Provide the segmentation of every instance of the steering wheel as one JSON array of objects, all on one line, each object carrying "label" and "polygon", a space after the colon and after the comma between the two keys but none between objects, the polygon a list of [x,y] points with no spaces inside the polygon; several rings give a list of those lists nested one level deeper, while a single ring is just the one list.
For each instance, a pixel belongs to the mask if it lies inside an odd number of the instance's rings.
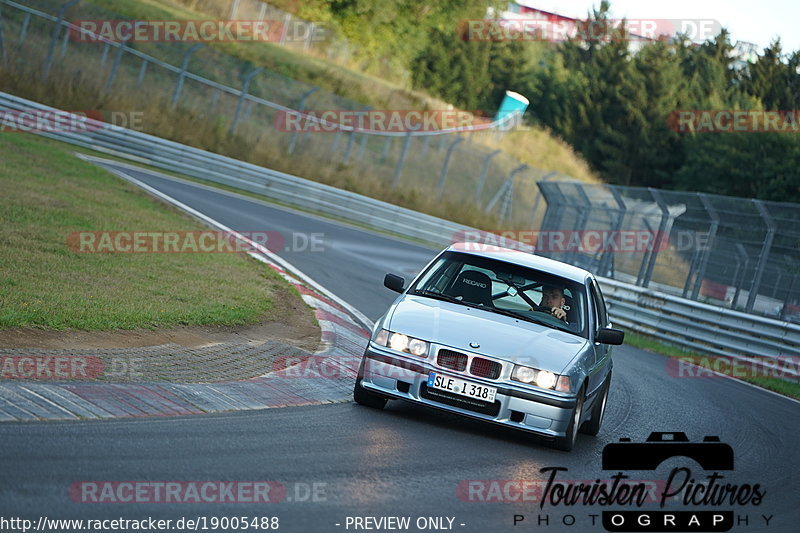
[{"label": "steering wheel", "polygon": [[546,312],[540,311],[536,311],[532,310],[527,313],[532,313],[537,319],[541,319],[546,322],[555,325],[562,326],[566,325],[571,326],[568,322],[557,318],[551,314]]}]

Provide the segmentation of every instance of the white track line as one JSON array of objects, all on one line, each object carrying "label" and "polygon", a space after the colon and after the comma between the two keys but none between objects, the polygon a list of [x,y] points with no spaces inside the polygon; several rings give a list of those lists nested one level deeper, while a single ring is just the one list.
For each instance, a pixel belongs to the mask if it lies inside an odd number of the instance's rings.
[{"label": "white track line", "polygon": [[[120,170],[105,168],[111,172],[139,187],[158,198],[183,210],[211,226],[234,235],[238,239],[246,243],[261,254],[291,273],[345,309],[369,331],[373,330],[373,322],[350,304],[321,285],[289,262],[275,254],[263,246],[242,235],[212,218],[198,211]],[[95,158],[76,153],[78,157],[90,162]],[[247,252],[252,256],[258,259],[256,252]]]}]

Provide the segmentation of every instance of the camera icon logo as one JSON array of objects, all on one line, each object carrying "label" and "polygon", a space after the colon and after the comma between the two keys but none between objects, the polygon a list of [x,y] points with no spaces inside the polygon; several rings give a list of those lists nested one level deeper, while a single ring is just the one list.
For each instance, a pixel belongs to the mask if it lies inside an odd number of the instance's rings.
[{"label": "camera icon logo", "polygon": [[602,458],[602,469],[607,470],[654,470],[666,459],[683,456],[693,459],[705,470],[734,470],[734,452],[732,446],[721,442],[718,436],[705,436],[702,442],[690,442],[685,433],[681,432],[652,432],[644,443],[633,443],[630,438],[621,438],[619,442],[607,444],[603,449]]}]

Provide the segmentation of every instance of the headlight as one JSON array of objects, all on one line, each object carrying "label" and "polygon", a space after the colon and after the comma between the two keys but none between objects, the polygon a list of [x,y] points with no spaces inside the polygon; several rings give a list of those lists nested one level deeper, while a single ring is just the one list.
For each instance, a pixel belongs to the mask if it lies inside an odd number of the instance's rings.
[{"label": "headlight", "polygon": [[541,388],[547,389],[551,389],[555,386],[556,382],[556,375],[548,371],[541,370],[537,373],[536,382],[537,386]]},{"label": "headlight", "polygon": [[514,368],[512,375],[512,379],[526,383],[532,383],[536,376],[536,370],[528,367],[516,365]]},{"label": "headlight", "polygon": [[410,339],[408,345],[408,350],[411,354],[419,356],[427,355],[428,349],[428,343],[424,341],[417,339]]},{"label": "headlight", "polygon": [[390,335],[389,342],[389,347],[395,350],[400,351],[406,351],[408,347],[409,339],[406,335],[394,333]]},{"label": "headlight", "polygon": [[377,344],[383,346],[387,346],[389,333],[386,329],[382,329],[377,332],[373,340]]},{"label": "headlight", "polygon": [[[559,376],[549,371],[537,369],[519,365],[515,365],[511,378],[514,380],[529,384],[533,384],[540,388],[553,390],[559,380]],[[566,382],[568,387],[569,382],[568,377]]]},{"label": "headlight", "polygon": [[413,355],[422,357],[427,356],[429,349],[429,343],[425,341],[402,334],[392,332],[382,329],[376,333],[373,339],[374,342],[382,346],[387,346],[391,349],[412,354]]}]

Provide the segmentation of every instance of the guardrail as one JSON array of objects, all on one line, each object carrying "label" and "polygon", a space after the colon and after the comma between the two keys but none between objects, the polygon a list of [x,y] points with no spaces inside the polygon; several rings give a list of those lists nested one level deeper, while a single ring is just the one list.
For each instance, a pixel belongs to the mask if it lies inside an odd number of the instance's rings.
[{"label": "guardrail", "polygon": [[[479,230],[350,192],[142,133],[87,119],[95,131],[77,132],[35,132],[50,138],[169,171],[255,193],[290,205],[343,219],[438,246],[449,245],[458,232]],[[798,370],[779,366],[778,358],[800,358],[800,326],[790,323],[724,309],[605,278],[598,278],[608,300],[612,318],[617,325],[658,338],[696,352],[759,364],[767,370],[782,370],[781,376],[798,379]],[[0,93],[0,109],[23,111],[59,111],[53,108],[11,95]],[[763,363],[758,358],[774,359],[776,364]]]},{"label": "guardrail", "polygon": [[698,353],[729,358],[749,367],[759,368],[765,376],[774,375],[795,380],[800,379],[800,326],[794,324],[739,312],[694,301],[605,278],[598,278],[609,306],[609,312],[615,324],[629,330],[647,335]]}]

